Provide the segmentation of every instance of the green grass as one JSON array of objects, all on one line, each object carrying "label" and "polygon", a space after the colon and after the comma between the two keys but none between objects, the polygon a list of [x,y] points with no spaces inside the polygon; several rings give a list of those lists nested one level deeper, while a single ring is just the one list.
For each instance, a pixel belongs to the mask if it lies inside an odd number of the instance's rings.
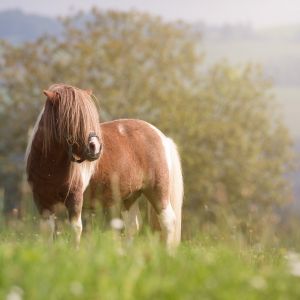
[{"label": "green grass", "polygon": [[[117,235],[110,232],[101,232],[96,230],[93,234],[87,234],[83,237],[80,249],[75,250],[67,234],[59,237],[52,246],[41,241],[39,235],[30,232],[25,235],[18,233],[2,233],[0,244],[0,299],[156,299],[293,299],[299,299],[300,295],[299,278],[291,273],[284,257],[286,250],[269,248],[251,247],[232,242],[212,242],[204,238],[191,241],[185,241],[174,254],[170,255],[160,243],[156,237],[148,234],[141,235],[130,245],[125,244]],[[297,266],[297,261],[292,262]],[[14,296],[18,298],[8,298]]]}]

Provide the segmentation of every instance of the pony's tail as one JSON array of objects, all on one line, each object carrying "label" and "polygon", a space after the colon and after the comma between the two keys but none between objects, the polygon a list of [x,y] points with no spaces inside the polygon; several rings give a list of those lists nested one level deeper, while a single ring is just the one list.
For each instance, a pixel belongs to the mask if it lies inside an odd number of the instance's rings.
[{"label": "pony's tail", "polygon": [[[181,230],[182,210],[182,206],[184,193],[183,180],[180,158],[176,145],[171,138],[164,137],[169,146],[167,147],[169,154],[171,163],[171,167],[169,176],[170,184],[170,203],[175,214],[175,230],[172,243],[175,246],[179,244],[181,240]],[[159,222],[156,214],[154,210],[150,204],[148,204],[148,214],[149,224],[152,229],[156,230],[160,230]]]},{"label": "pony's tail", "polygon": [[180,158],[177,148],[176,144],[169,138],[167,138],[167,142],[168,142],[170,146],[169,148],[171,160],[170,183],[170,202],[175,214],[176,220],[175,225],[174,244],[177,245],[181,242],[181,231],[182,209],[183,197],[184,193],[183,180]]}]

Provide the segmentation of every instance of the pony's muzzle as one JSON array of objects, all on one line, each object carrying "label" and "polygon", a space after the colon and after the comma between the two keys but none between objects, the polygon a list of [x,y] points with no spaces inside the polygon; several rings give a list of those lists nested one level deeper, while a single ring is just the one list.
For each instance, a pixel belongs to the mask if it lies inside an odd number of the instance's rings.
[{"label": "pony's muzzle", "polygon": [[90,152],[96,152],[96,144],[94,142],[90,142],[89,144],[89,148]]},{"label": "pony's muzzle", "polygon": [[86,159],[90,161],[92,161],[98,159],[100,155],[101,151],[101,145],[99,137],[95,134],[90,134],[88,141],[88,145],[86,153]]},{"label": "pony's muzzle", "polygon": [[86,155],[85,154],[87,160],[89,161],[93,161],[99,158],[101,153],[101,151],[100,151],[96,153],[87,152]]}]

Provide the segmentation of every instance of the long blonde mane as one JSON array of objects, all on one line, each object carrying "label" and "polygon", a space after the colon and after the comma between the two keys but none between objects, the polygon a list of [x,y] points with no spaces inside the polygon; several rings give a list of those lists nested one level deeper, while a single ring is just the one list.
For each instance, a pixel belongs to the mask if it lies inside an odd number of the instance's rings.
[{"label": "long blonde mane", "polygon": [[94,100],[88,92],[66,84],[54,84],[49,87],[48,91],[54,92],[56,95],[57,106],[49,101],[46,102],[43,116],[43,128],[44,132],[43,137],[43,149],[44,153],[48,152],[54,139],[61,144],[67,142],[72,144],[76,143],[80,145],[84,145],[87,143],[88,137],[91,132],[95,132],[100,137],[99,115]]}]

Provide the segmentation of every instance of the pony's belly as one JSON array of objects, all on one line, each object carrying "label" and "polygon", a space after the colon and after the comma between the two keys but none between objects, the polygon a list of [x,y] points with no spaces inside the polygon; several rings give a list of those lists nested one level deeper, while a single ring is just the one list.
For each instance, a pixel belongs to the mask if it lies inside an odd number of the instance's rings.
[{"label": "pony's belly", "polygon": [[103,206],[108,207],[115,205],[115,204],[124,202],[126,200],[141,194],[141,186],[133,187],[129,185],[123,186],[125,185],[120,185],[113,181],[112,181],[108,183],[99,182],[95,183],[93,181],[92,184],[96,184],[96,192],[94,196],[99,201],[100,201]]}]

